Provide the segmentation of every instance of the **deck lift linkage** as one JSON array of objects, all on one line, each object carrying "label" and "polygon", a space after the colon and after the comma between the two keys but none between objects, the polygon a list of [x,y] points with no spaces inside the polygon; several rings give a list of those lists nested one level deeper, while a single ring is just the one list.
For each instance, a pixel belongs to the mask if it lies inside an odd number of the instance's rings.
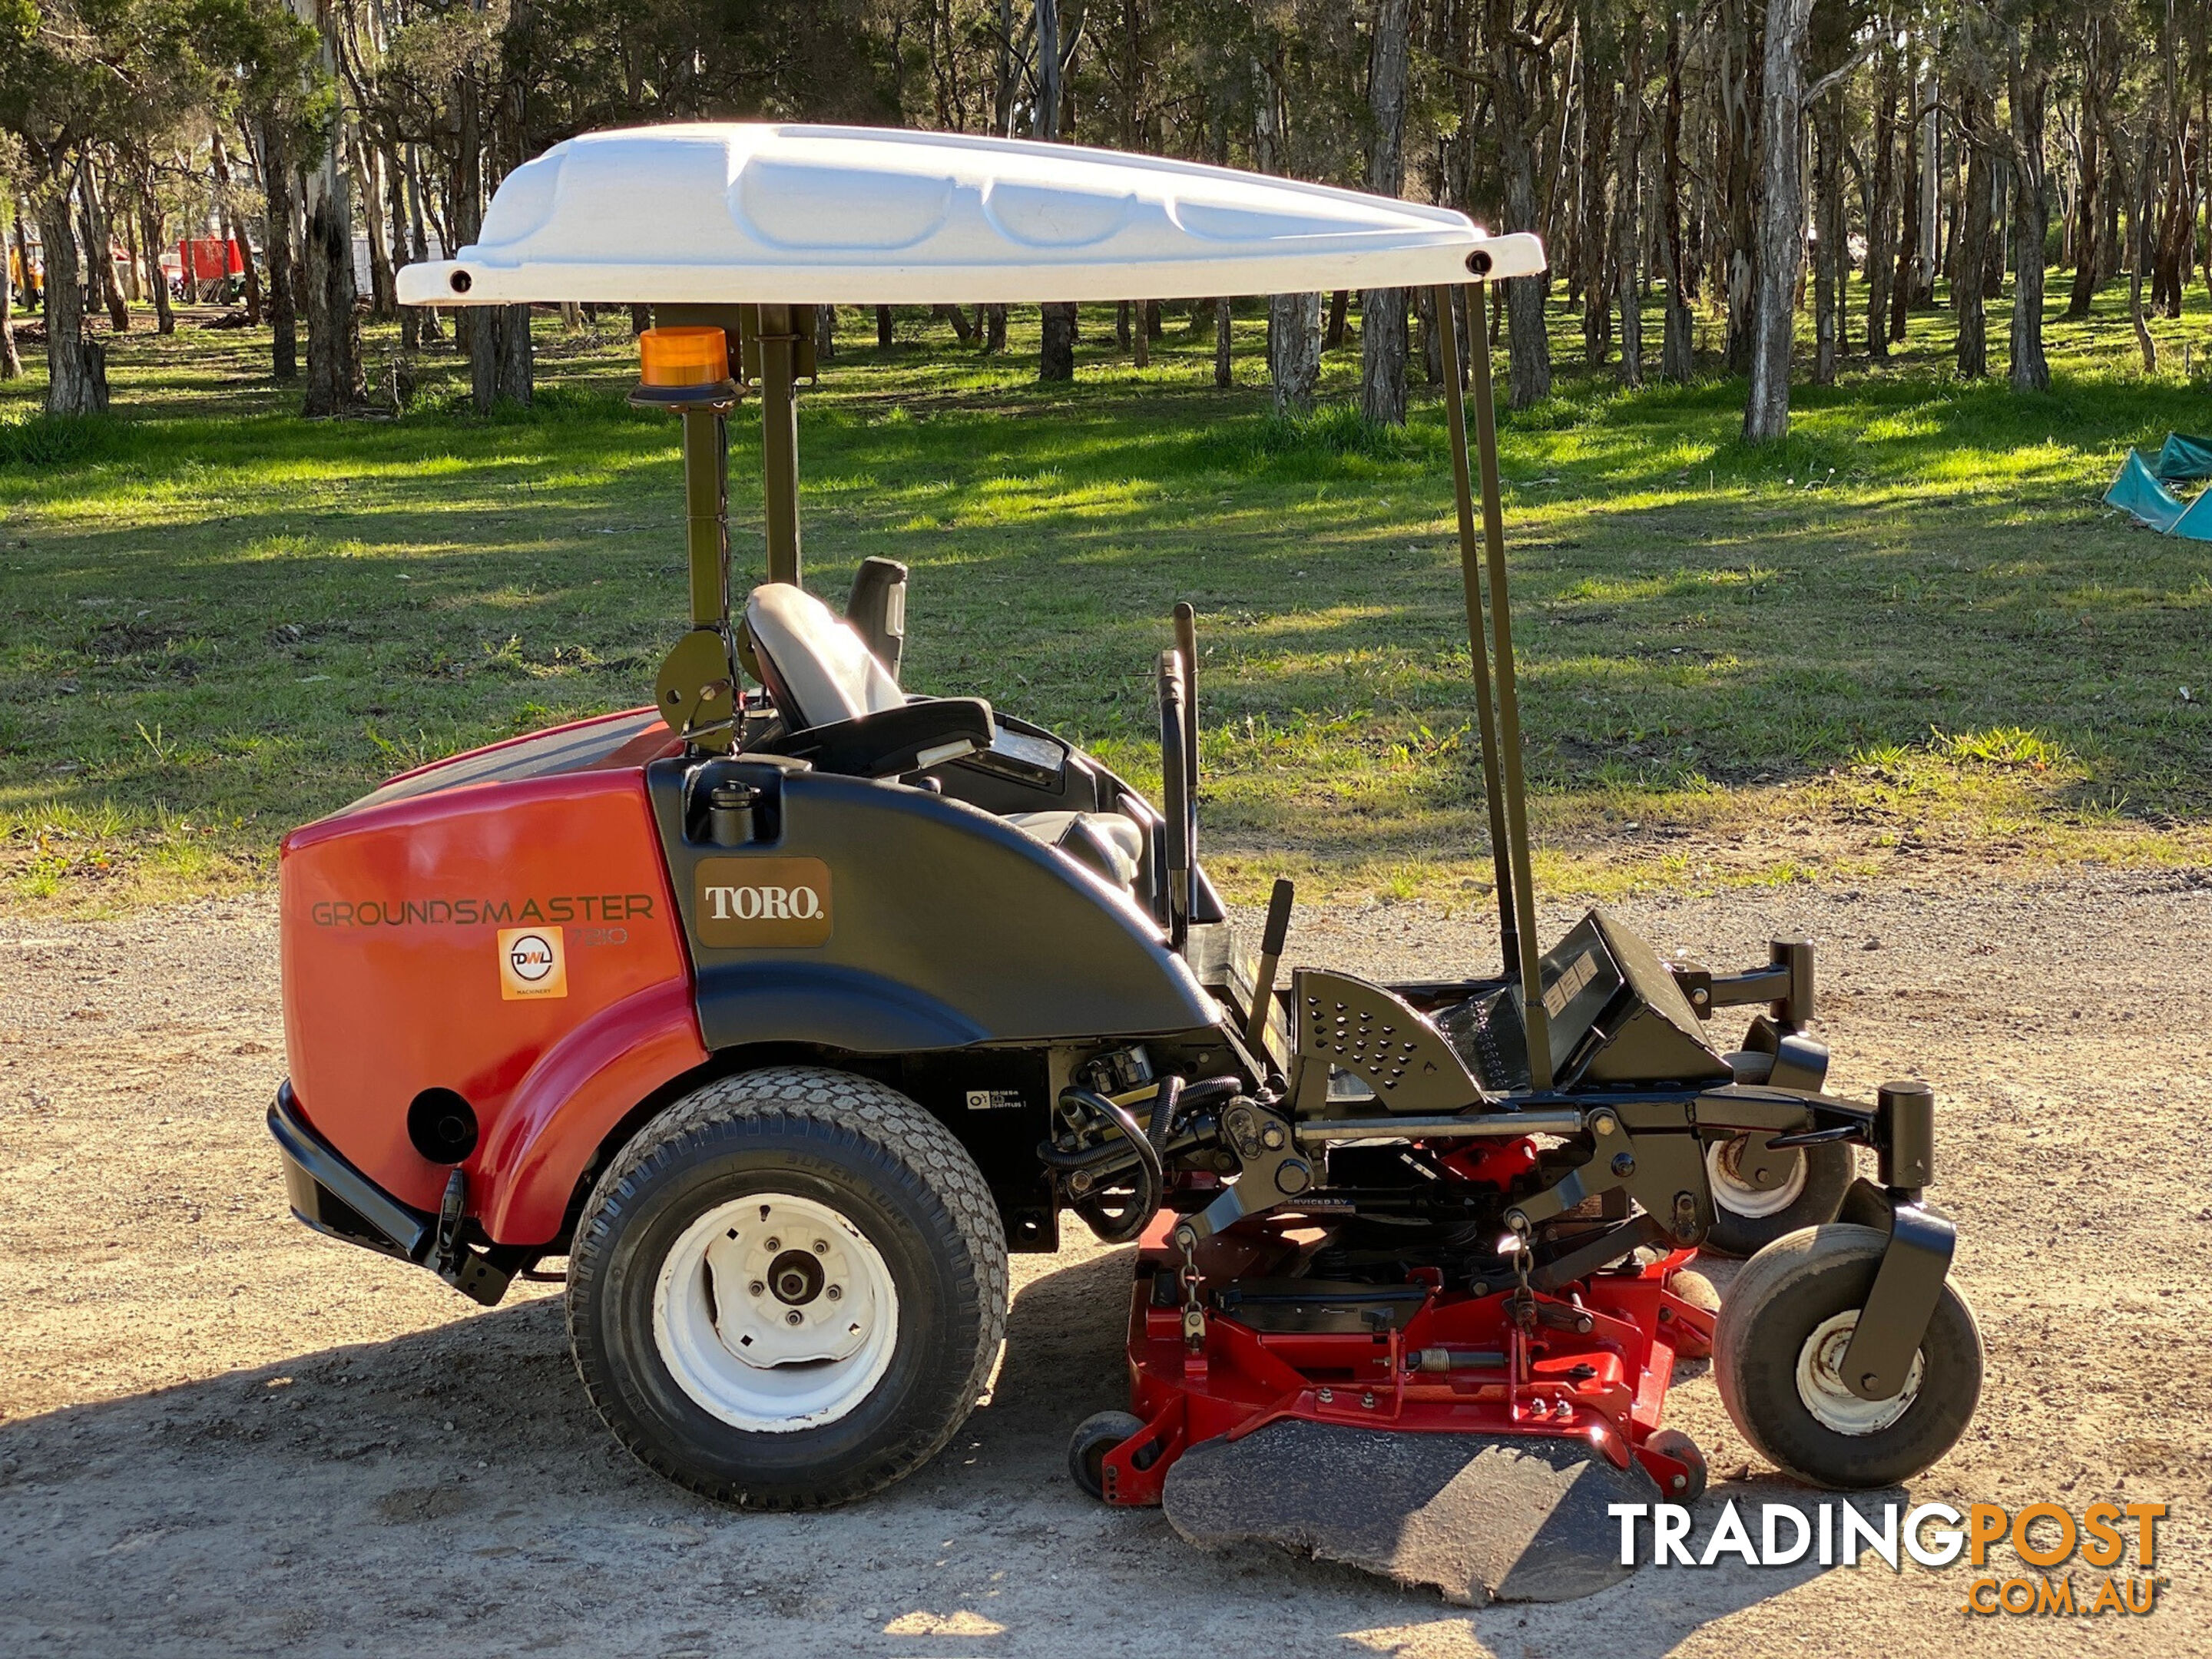
[{"label": "deck lift linkage", "polygon": [[[1576,1593],[1609,1570],[1565,1573],[1532,1532],[1407,1555],[1418,1511],[1455,1537],[1524,1525],[1499,1473],[1531,1470],[1558,1509],[1610,1494],[1692,1498],[1706,1482],[1702,1455],[1660,1418],[1676,1360],[1711,1354],[1723,1401],[1754,1448],[1796,1477],[1844,1488],[1906,1480],[1948,1451],[1972,1415],[1983,1362],[1971,1310],[1948,1280],[1953,1224],[1931,1206],[1934,1097],[1916,1080],[1857,1103],[1826,1091],[1810,944],[1787,939],[1746,973],[1663,960],[1616,916],[1594,910],[1547,951],[1537,933],[1488,339],[1491,283],[1541,268],[1533,237],[1486,237],[1457,213],[1153,158],[939,135],[733,125],[593,134],[557,147],[501,184],[479,245],[402,275],[410,303],[648,301],[637,402],[681,417],[691,621],[659,670],[655,703],[422,768],[288,839],[283,864],[286,1009],[294,1073],[271,1112],[296,1213],[320,1230],[429,1267],[486,1303],[541,1259],[564,1255],[577,1364],[611,1427],[653,1468],[717,1498],[785,1508],[860,1497],[933,1456],[966,1417],[1004,1329],[1006,1249],[1052,1249],[1066,1212],[1136,1251],[1127,1329],[1130,1407],[1087,1419],[1069,1447],[1077,1482],[1110,1504],[1156,1504],[1200,1541],[1267,1537],[1480,1596]],[[1386,984],[1286,959],[1293,893],[1278,881],[1255,950],[1241,942],[1198,857],[1197,616],[1179,605],[1156,671],[1164,780],[1156,805],[1065,739],[974,698],[902,690],[907,568],[864,561],[842,619],[802,589],[794,388],[813,374],[813,307],[773,295],[896,305],[1413,286],[1466,303],[1471,375],[1451,325],[1439,333],[1462,575],[1503,954],[1500,972]],[[759,400],[766,580],[732,609],[726,419],[748,386]],[[1721,1303],[1690,1266],[1701,1249],[1749,1256]],[[1758,1009],[1733,1050],[1706,1036],[1727,1009]]]}]

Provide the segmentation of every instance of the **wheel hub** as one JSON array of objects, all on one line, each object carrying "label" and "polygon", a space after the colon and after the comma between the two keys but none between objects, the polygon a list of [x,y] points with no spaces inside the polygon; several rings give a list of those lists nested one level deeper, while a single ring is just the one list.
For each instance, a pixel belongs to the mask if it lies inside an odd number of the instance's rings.
[{"label": "wheel hub", "polygon": [[655,1292],[655,1340],[672,1379],[701,1407],[736,1427],[784,1432],[837,1420],[860,1404],[887,1370],[897,1336],[896,1291],[883,1256],[855,1224],[827,1203],[789,1194],[763,1194],[720,1205],[695,1220],[665,1258]]},{"label": "wheel hub", "polygon": [[1833,1431],[1857,1437],[1880,1432],[1900,1420],[1917,1396],[1923,1372],[1923,1356],[1915,1353],[1903,1389],[1892,1399],[1869,1401],[1852,1392],[1844,1380],[1841,1365],[1860,1316],[1856,1309],[1831,1317],[1815,1328],[1802,1345],[1796,1370],[1799,1397],[1815,1419]]},{"label": "wheel hub", "polygon": [[1769,1186],[1760,1186],[1746,1173],[1741,1162],[1750,1137],[1739,1136],[1708,1146],[1706,1155],[1709,1180],[1716,1204],[1736,1215],[1754,1219],[1768,1218],[1785,1211],[1803,1194],[1808,1176],[1808,1164],[1802,1151],[1794,1151],[1788,1162],[1786,1173]]}]

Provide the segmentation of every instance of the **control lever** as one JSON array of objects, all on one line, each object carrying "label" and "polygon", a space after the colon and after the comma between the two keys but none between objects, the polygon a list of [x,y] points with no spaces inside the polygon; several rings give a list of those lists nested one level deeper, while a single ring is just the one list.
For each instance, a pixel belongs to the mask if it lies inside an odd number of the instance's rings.
[{"label": "control lever", "polygon": [[1183,746],[1188,789],[1194,801],[1200,787],[1200,760],[1197,701],[1197,658],[1194,607],[1187,601],[1176,603],[1173,613],[1176,649],[1182,659],[1183,684]]},{"label": "control lever", "polygon": [[1248,1045],[1255,1055],[1264,1056],[1268,1018],[1294,900],[1294,885],[1288,878],[1278,878],[1273,885],[1262,932],[1261,951],[1253,984],[1246,1035]]}]

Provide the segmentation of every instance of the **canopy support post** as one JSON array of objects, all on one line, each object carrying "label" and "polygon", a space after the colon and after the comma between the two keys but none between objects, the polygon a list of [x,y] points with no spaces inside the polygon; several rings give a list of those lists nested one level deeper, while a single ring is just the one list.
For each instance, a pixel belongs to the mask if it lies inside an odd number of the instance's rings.
[{"label": "canopy support post", "polygon": [[[1501,785],[1497,727],[1481,588],[1481,556],[1476,526],[1456,329],[1443,326],[1439,332],[1446,411],[1454,477],[1463,592],[1477,704],[1478,724],[1504,971],[1509,976],[1519,972],[1519,927]],[[1449,314],[1450,289],[1436,289],[1440,317]]]},{"label": "canopy support post", "polygon": [[1547,1011],[1543,1002],[1539,943],[1536,932],[1522,752],[1503,528],[1486,282],[1479,280],[1469,285],[1468,327],[1474,360],[1474,390],[1492,649],[1495,657],[1500,771],[1517,925],[1518,965],[1532,1088],[1547,1091],[1553,1085]]},{"label": "canopy support post", "polygon": [[793,313],[799,307],[763,303],[758,307],[759,386],[763,442],[763,481],[768,581],[799,584],[800,562],[796,410],[793,391],[797,368]]},{"label": "canopy support post", "polygon": [[726,633],[729,622],[729,546],[726,502],[726,429],[725,416],[710,408],[695,408],[682,412],[682,442],[686,493],[689,580],[692,627]]}]

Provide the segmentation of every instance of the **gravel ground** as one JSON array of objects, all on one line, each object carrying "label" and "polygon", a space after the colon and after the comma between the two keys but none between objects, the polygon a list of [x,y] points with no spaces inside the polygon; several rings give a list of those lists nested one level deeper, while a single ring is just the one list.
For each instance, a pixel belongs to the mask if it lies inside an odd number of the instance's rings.
[{"label": "gravel ground", "polygon": [[[1822,946],[1823,1025],[1847,1092],[1917,1069],[1939,1089],[1939,1198],[1960,1218],[1960,1274],[1982,1317],[1991,1365],[1979,1418],[1958,1449],[1912,1486],[1911,1501],[2169,1501],[2155,1572],[2167,1581],[2149,1618],[1979,1619],[1960,1613],[1967,1569],[1642,1569],[1630,1583],[1572,1605],[1467,1611],[1282,1554],[1210,1558],[1181,1543],[1155,1511],[1110,1511],[1081,1498],[1061,1472],[1066,1433],[1089,1412],[1121,1404],[1124,1252],[1085,1246],[1018,1259],[1006,1352],[988,1400],[944,1457],[892,1493],[841,1512],[788,1519],[719,1510],[651,1477],[615,1446],[583,1399],[548,1291],[481,1312],[419,1271],[316,1237],[289,1221],[261,1113],[283,1071],[272,906],[260,900],[182,907],[114,924],[0,923],[0,1653],[236,1655],[240,1653],[1070,1655],[1187,1652],[1558,1655],[2206,1652],[2212,1370],[2201,1267],[2212,1245],[2212,1196],[2182,1135],[2212,1086],[2212,882],[2108,872],[2025,886],[1965,866],[1858,892],[1817,887],[1635,903],[1626,913],[1656,942],[1731,967],[1762,959],[1770,932],[1809,931]],[[1383,975],[1443,973],[1493,959],[1488,918],[1407,905],[1301,913],[1291,955]],[[1800,1498],[1748,1454],[1699,1365],[1684,1367],[1671,1418],[1705,1448],[1717,1477],[1692,1536],[1703,1538],[1723,1499]]]}]

